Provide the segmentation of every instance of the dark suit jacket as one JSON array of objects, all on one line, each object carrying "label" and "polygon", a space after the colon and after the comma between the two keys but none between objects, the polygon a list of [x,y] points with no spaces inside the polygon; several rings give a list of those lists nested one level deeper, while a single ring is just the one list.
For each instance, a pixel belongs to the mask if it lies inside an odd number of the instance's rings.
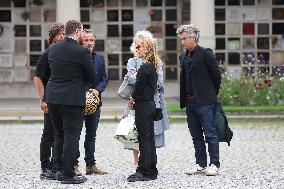
[{"label": "dark suit jacket", "polygon": [[134,89],[135,89],[132,94],[132,96],[135,100],[135,102],[144,101],[154,101],[154,96],[157,90],[157,86],[158,74],[156,73],[156,69],[153,63],[143,63],[138,70],[137,74],[136,81]]},{"label": "dark suit jacket", "polygon": [[96,72],[92,71],[95,69],[93,64],[91,63],[92,59],[88,49],[80,45],[74,40],[70,38],[66,37],[65,39],[49,47],[48,60],[51,70],[51,76],[47,84],[46,99],[47,103],[66,105],[85,106],[86,96],[85,85],[87,81],[94,82],[96,77]]},{"label": "dark suit jacket", "polygon": [[[194,95],[197,101],[198,102],[203,105],[213,104],[217,99],[217,95],[219,91],[221,80],[221,76],[220,72],[219,67],[214,54],[211,49],[206,49],[197,45],[192,51],[190,55],[192,60],[191,69],[191,83]],[[180,77],[180,108],[184,108],[186,104],[186,93],[184,79],[184,57],[186,52],[185,52],[179,56],[180,64],[181,68]]]},{"label": "dark suit jacket", "polygon": [[103,56],[94,52],[92,54],[94,66],[95,70],[92,71],[96,72],[96,78],[95,82],[88,82],[87,85],[87,90],[91,88],[98,90],[100,94],[99,95],[100,101],[101,99],[99,106],[103,105],[102,104],[101,94],[105,89],[108,83],[108,75],[107,75],[105,63],[104,58]]}]

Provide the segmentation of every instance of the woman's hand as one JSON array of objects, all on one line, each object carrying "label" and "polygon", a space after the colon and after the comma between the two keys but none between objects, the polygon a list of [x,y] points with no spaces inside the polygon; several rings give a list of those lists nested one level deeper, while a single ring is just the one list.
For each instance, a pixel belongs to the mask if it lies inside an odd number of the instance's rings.
[{"label": "woman's hand", "polygon": [[132,75],[137,76],[137,71],[130,72],[132,73]]},{"label": "woman's hand", "polygon": [[133,109],[134,107],[135,102],[133,98],[131,96],[128,102],[128,105],[129,109]]}]

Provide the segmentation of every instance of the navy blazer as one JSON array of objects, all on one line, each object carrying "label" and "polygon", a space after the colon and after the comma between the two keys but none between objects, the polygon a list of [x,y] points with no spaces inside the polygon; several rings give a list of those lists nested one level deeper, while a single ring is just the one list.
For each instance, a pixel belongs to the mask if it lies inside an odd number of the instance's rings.
[{"label": "navy blazer", "polygon": [[[199,103],[203,105],[213,104],[217,99],[217,95],[219,91],[221,80],[221,76],[217,60],[212,50],[208,48],[204,48],[198,45],[191,51],[190,55],[192,60],[190,78],[191,76],[191,83],[194,95]],[[186,52],[185,52],[179,56],[180,64],[181,68],[180,77],[180,108],[184,108],[186,104],[186,94],[184,78],[184,57]]]},{"label": "navy blazer", "polygon": [[99,106],[101,106],[102,105],[101,94],[106,88],[106,87],[108,83],[108,76],[106,71],[106,67],[105,63],[104,58],[103,56],[94,52],[93,51],[92,55],[94,67],[94,72],[96,72],[96,78],[94,82],[87,82],[87,90],[91,88],[95,89],[99,91],[99,97],[101,101],[100,102]]}]

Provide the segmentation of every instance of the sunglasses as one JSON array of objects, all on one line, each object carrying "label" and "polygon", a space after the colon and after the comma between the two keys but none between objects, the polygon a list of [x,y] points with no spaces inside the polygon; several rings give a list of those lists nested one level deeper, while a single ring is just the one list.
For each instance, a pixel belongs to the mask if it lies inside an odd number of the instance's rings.
[{"label": "sunglasses", "polygon": [[136,48],[138,51],[142,46],[141,45],[137,45]]}]

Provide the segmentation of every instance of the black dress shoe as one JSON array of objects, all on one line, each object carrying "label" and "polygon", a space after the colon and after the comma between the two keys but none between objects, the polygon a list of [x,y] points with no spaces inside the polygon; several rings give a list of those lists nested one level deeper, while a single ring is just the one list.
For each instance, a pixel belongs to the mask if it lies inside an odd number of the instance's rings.
[{"label": "black dress shoe", "polygon": [[[136,177],[142,174],[140,172],[136,172],[134,173],[128,176],[130,177],[127,178],[131,178]],[[157,175],[155,175],[148,177],[147,175],[147,177],[151,179],[149,180],[156,180],[157,179]]]},{"label": "black dress shoe", "polygon": [[140,172],[136,172],[128,176],[128,178],[135,177],[137,177],[137,175],[142,174]]},{"label": "black dress shoe", "polygon": [[55,175],[55,179],[59,181],[62,181],[63,179],[63,172],[61,171],[57,171]]},{"label": "black dress shoe", "polygon": [[56,174],[52,171],[48,169],[43,169],[40,175],[40,179],[52,180],[56,180],[55,175]]},{"label": "black dress shoe", "polygon": [[157,175],[154,175],[149,178],[152,180],[156,180],[157,179]]},{"label": "black dress shoe", "polygon": [[79,184],[83,183],[87,181],[87,178],[83,176],[75,176],[72,178],[63,178],[61,182],[61,184]]},{"label": "black dress shoe", "polygon": [[127,178],[128,182],[144,181],[147,181],[154,180],[149,177],[147,177],[138,172],[137,172],[131,175]]}]

